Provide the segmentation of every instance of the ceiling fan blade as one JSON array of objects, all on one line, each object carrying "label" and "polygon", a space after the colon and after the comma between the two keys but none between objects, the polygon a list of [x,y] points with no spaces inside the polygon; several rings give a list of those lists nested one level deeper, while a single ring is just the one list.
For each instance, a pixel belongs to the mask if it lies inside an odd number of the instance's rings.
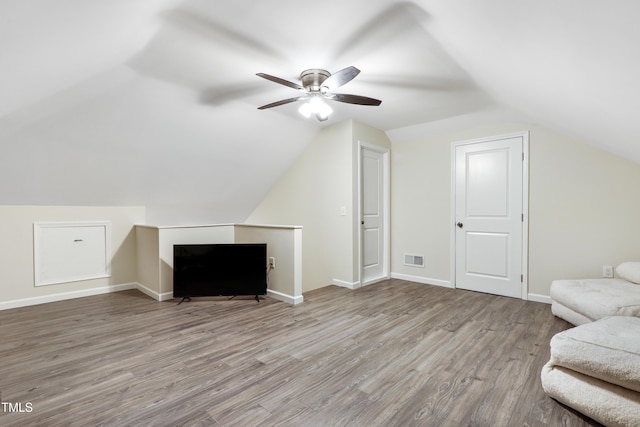
[{"label": "ceiling fan blade", "polygon": [[305,96],[301,96],[303,97],[296,97],[278,101],[258,107],[259,110],[262,110],[287,104],[290,103],[303,99],[304,99],[308,98]]},{"label": "ceiling fan blade", "polygon": [[306,89],[300,85],[296,83],[267,74],[263,73],[257,73],[256,75],[263,78],[292,88],[297,90],[301,90],[303,91]]},{"label": "ceiling fan blade", "polygon": [[473,91],[479,89],[470,77],[466,75],[461,71],[459,76],[456,75],[444,77],[436,76],[409,76],[367,76],[362,78],[359,82],[380,86],[387,86],[399,89],[404,89],[412,91],[420,90],[421,91],[446,91],[450,92]]},{"label": "ceiling fan blade", "polygon": [[431,16],[426,11],[413,2],[405,1],[399,1],[385,8],[374,15],[340,44],[339,44],[331,57],[338,58],[356,57],[368,54],[409,31],[417,29],[426,32],[423,26]]},{"label": "ceiling fan blade", "polygon": [[211,86],[200,91],[199,97],[199,101],[203,104],[215,106],[222,105],[234,100],[262,93],[270,92],[268,87],[260,82],[256,81],[252,81],[251,83],[231,83],[223,85]]},{"label": "ceiling fan blade", "polygon": [[346,103],[361,105],[379,106],[382,101],[377,99],[357,95],[343,94],[332,94],[327,96],[327,98],[333,100]]},{"label": "ceiling fan blade", "polygon": [[[218,22],[207,14],[181,8],[161,12],[157,30],[143,47],[126,61],[126,65],[141,75],[198,91],[206,90],[214,81],[211,76],[229,75],[237,76],[228,64],[241,65],[258,61],[264,65],[280,64],[287,59],[280,52],[261,41],[259,37],[252,37]],[[203,52],[211,51],[212,47],[224,49],[225,61],[220,61],[218,55],[203,55]]]},{"label": "ceiling fan blade", "polygon": [[251,55],[260,55],[266,58],[276,58],[286,60],[282,53],[268,45],[258,38],[233,29],[196,10],[180,9],[174,9],[165,12],[161,15],[167,23],[179,28],[183,31],[217,44],[229,47],[230,52],[243,53],[249,51]]},{"label": "ceiling fan blade", "polygon": [[331,91],[347,83],[357,76],[360,72],[360,70],[353,66],[349,66],[336,72],[326,79],[322,84],[322,86],[327,88],[328,91]]}]

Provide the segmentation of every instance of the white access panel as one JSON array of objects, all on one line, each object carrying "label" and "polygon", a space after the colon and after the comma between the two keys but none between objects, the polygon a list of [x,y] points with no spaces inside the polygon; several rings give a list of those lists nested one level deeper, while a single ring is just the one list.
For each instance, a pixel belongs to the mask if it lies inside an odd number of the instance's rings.
[{"label": "white access panel", "polygon": [[39,286],[110,277],[111,273],[111,237],[110,222],[105,221],[101,222],[34,222],[34,272],[35,286]]}]

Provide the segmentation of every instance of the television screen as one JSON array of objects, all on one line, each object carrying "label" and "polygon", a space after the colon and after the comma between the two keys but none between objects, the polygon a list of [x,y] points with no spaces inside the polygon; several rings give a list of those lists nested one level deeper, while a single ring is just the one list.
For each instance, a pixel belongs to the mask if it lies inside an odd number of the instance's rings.
[{"label": "television screen", "polygon": [[265,243],[254,243],[248,244],[182,244],[174,245],[173,274],[173,296],[178,298],[210,296],[263,295],[267,294],[267,249]]}]

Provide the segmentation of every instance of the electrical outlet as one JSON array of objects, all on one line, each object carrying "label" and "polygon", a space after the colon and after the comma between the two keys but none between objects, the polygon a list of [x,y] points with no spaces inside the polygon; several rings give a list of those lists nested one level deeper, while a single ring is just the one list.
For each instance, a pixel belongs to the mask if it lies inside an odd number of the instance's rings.
[{"label": "electrical outlet", "polygon": [[269,257],[269,266],[273,269],[275,269],[275,257]]},{"label": "electrical outlet", "polygon": [[614,274],[613,267],[609,265],[603,265],[602,270],[602,277],[605,278],[613,278]]}]

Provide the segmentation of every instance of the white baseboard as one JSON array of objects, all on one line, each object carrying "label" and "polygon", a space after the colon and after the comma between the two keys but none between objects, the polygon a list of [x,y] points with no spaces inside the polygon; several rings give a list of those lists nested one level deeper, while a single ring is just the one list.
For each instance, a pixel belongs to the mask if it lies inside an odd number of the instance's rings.
[{"label": "white baseboard", "polygon": [[419,276],[415,276],[398,273],[391,273],[391,278],[403,280],[425,284],[438,286],[450,288],[454,288],[451,282],[438,279],[428,278],[423,277]]},{"label": "white baseboard", "polygon": [[145,294],[149,296],[157,301],[164,301],[168,300],[173,299],[173,293],[171,292],[163,293],[159,293],[139,283],[136,283],[136,289]]},{"label": "white baseboard", "polygon": [[549,296],[537,294],[529,293],[527,297],[528,300],[531,301],[549,304],[553,303],[552,302],[551,297]]},{"label": "white baseboard", "polygon": [[[390,278],[405,280],[419,283],[439,286],[453,288],[450,282],[437,279],[427,278],[397,273],[391,273]],[[388,279],[388,277],[384,277],[379,279],[375,279],[365,283],[361,283],[360,281],[354,282],[348,282],[338,279],[332,279],[332,284],[338,286],[354,290],[364,286],[376,283]]]},{"label": "white baseboard", "polygon": [[301,304],[302,303],[304,299],[302,295],[298,296],[293,296],[276,291],[270,290],[268,288],[267,293],[268,295],[273,298],[293,305]]},{"label": "white baseboard", "polygon": [[[418,276],[414,276],[397,273],[392,273],[391,276],[392,278],[410,281],[425,284],[440,286],[449,288],[453,288],[452,282],[436,279],[426,278]],[[529,293],[527,297],[529,301],[551,304],[551,299],[549,296],[537,294]]]},{"label": "white baseboard", "polygon": [[[128,290],[136,289],[157,301],[164,301],[173,299],[173,293],[158,293],[139,283],[130,283],[82,290],[35,297],[12,300],[10,301],[0,302],[0,311],[10,309],[66,300],[97,295]],[[268,295],[278,300],[294,305],[299,304],[303,302],[303,295],[296,297],[275,291],[268,290]]]},{"label": "white baseboard", "polygon": [[359,281],[355,282],[348,282],[334,278],[331,282],[332,284],[340,287],[344,287],[352,290],[360,288],[362,285]]},{"label": "white baseboard", "polygon": [[137,289],[137,283],[127,283],[118,285],[108,286],[54,294],[42,296],[26,298],[8,301],[0,302],[0,310],[4,310],[29,306],[66,300],[121,291],[135,289]]},{"label": "white baseboard", "polygon": [[[268,289],[267,292],[268,295],[273,298],[293,305],[299,304],[303,302],[303,296],[296,297],[286,294]],[[161,294],[154,291],[143,285],[138,283],[136,288],[143,293],[158,301],[164,301],[169,300],[174,298],[172,292],[164,293]]]},{"label": "white baseboard", "polygon": [[[158,293],[139,283],[130,283],[61,293],[50,295],[0,302],[0,311],[4,310],[72,299],[121,291],[136,289],[157,301],[165,301],[173,298],[173,293]],[[392,273],[391,278],[410,281],[425,284],[452,288],[451,282],[441,280],[408,275],[397,273]],[[301,304],[304,300],[303,296],[293,296],[272,290],[268,290],[268,295],[278,300],[294,305]],[[544,295],[529,293],[528,296],[529,301],[551,304],[551,297]],[[361,287],[360,281],[351,283],[336,279],[332,279],[332,284],[351,289],[357,289]]]},{"label": "white baseboard", "polygon": [[362,287],[370,285],[381,282],[387,280],[388,280],[392,277],[389,275],[385,276],[379,277],[378,278],[370,279],[361,283],[361,285]]}]

